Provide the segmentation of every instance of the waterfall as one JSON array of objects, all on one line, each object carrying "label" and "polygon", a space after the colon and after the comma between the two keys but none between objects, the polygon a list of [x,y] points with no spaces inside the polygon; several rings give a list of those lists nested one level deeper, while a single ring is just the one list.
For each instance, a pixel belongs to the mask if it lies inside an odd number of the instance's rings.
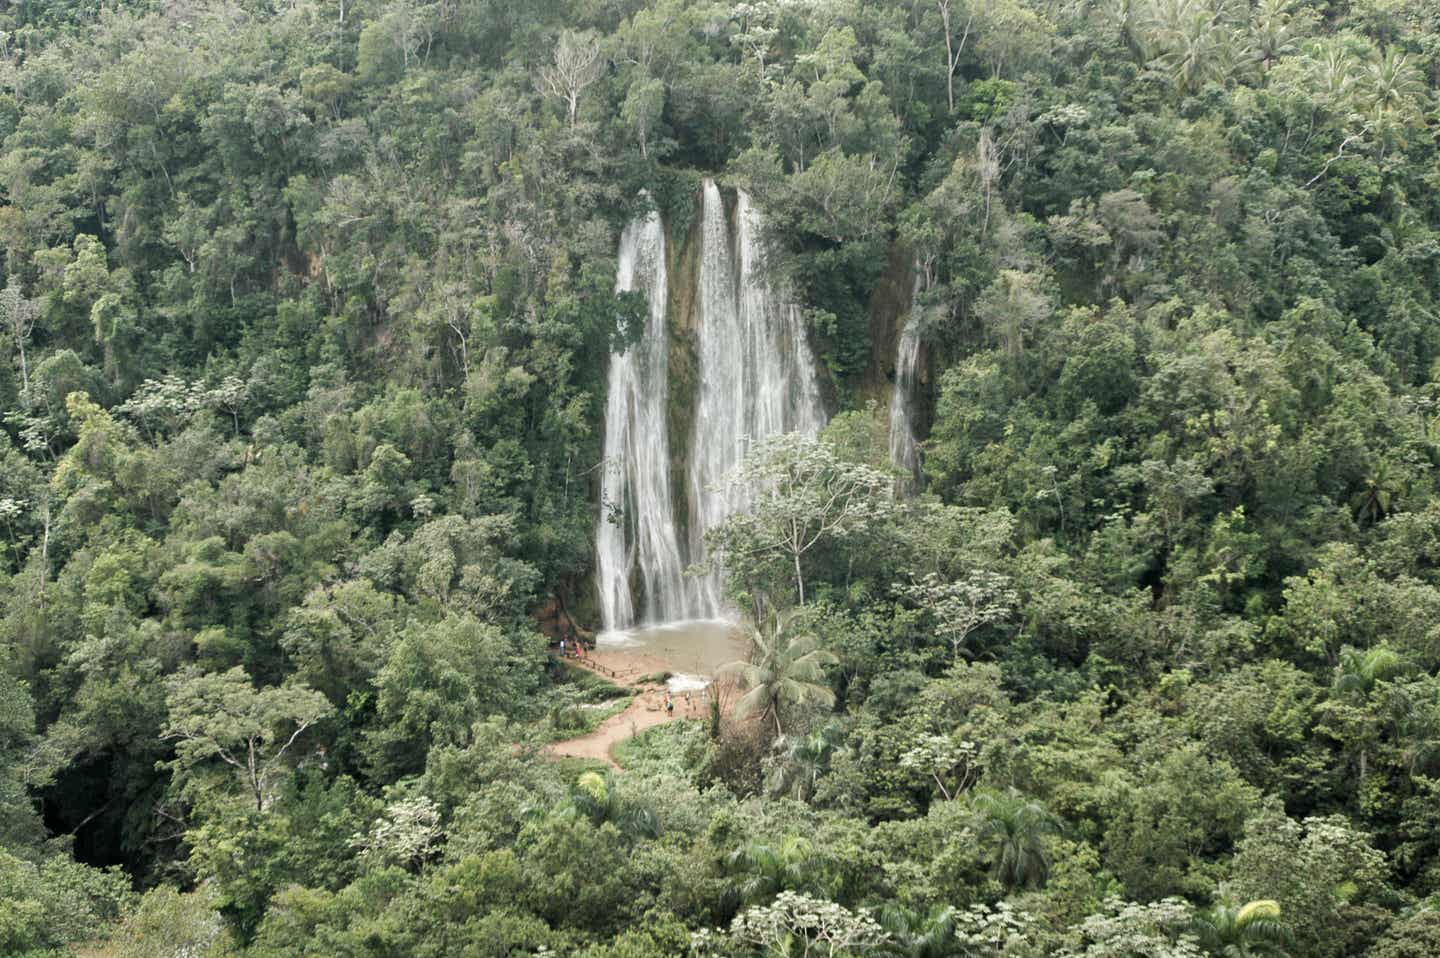
[{"label": "waterfall", "polygon": [[[704,554],[703,535],[734,509],[729,497],[711,489],[740,459],[747,430],[746,373],[743,351],[748,344],[741,322],[738,297],[738,279],[728,222],[719,189],[709,178],[703,183],[698,288],[698,393],[687,473],[689,508],[690,555],[698,560]],[[721,600],[718,574],[693,581],[705,611],[718,615]]]},{"label": "waterfall", "polygon": [[904,489],[913,489],[919,478],[919,446],[914,430],[915,387],[918,368],[920,339],[918,330],[920,275],[916,269],[909,312],[897,344],[895,374],[889,412],[889,444],[891,463],[904,474],[900,483]]},{"label": "waterfall", "polygon": [[[716,183],[706,179],[702,190],[696,294],[696,389],[693,425],[685,466],[689,536],[681,548],[669,475],[666,291],[664,231],[657,213],[631,223],[622,234],[616,290],[647,292],[650,308],[642,340],[610,359],[600,517],[596,531],[597,581],[604,628],[610,631],[689,619],[720,618],[725,612],[720,571],[700,577],[682,575],[687,564],[704,560],[704,534],[748,503],[746,490],[718,488],[756,440],[792,430],[814,436],[826,422],[814,364],[799,307],[785,300],[765,278],[762,241],[763,219],[743,190],[739,195],[732,225]],[[639,584],[644,608],[637,608],[631,583]]]},{"label": "waterfall", "polygon": [[[747,490],[718,488],[756,440],[794,430],[813,436],[825,423],[814,366],[798,306],[782,301],[765,277],[763,259],[763,218],[743,189],[738,195],[733,241],[721,194],[713,181],[705,180],[702,193],[699,292],[699,391],[687,472],[690,512],[690,556],[693,562],[704,558],[704,534],[748,503]],[[701,614],[714,618],[725,611],[719,570],[695,581]]]},{"label": "waterfall", "polygon": [[657,212],[632,221],[621,234],[616,292],[641,291],[649,300],[646,325],[638,341],[610,358],[600,516],[596,528],[597,578],[604,629],[612,630],[635,625],[637,614],[630,583],[638,570],[644,622],[668,621],[687,617],[687,587],[679,547],[669,475],[670,459],[667,423],[667,288],[664,230]]}]

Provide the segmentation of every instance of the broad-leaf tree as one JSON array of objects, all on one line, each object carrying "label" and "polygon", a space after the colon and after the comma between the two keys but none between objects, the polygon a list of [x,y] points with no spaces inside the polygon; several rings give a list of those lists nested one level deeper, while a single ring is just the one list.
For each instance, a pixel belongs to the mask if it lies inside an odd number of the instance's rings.
[{"label": "broad-leaf tree", "polygon": [[740,583],[757,580],[777,560],[791,567],[797,602],[804,606],[806,598],[803,558],[820,544],[859,537],[882,523],[893,507],[890,493],[894,478],[870,466],[844,461],[829,443],[792,432],[761,441],[726,480],[726,492],[745,505],[706,535],[711,555]]},{"label": "broad-leaf tree", "polygon": [[310,749],[304,733],[334,710],[324,696],[301,684],[257,688],[245,670],[238,666],[221,673],[207,673],[192,669],[180,672],[166,682],[168,718],[162,737],[174,742],[176,752],[173,767],[182,780],[198,785],[197,774],[218,762],[230,767],[259,811],[266,811],[282,778],[289,773],[297,751]]}]

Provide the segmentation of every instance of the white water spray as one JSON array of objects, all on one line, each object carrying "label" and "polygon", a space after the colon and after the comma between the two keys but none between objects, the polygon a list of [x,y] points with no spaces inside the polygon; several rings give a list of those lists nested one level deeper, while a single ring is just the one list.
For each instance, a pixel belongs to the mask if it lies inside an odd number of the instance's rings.
[{"label": "white water spray", "polygon": [[[782,299],[764,277],[762,217],[742,190],[739,195],[732,226],[716,183],[706,179],[702,192],[697,287],[697,392],[686,466],[689,537],[681,548],[669,480],[670,451],[666,423],[668,404],[664,235],[658,214],[633,222],[622,236],[617,290],[639,290],[650,294],[649,320],[642,341],[611,358],[600,522],[597,526],[597,577],[604,628],[610,631],[687,619],[716,619],[726,614],[720,571],[697,577],[682,575],[685,565],[704,561],[704,534],[748,503],[747,491],[720,486],[756,440],[792,430],[815,436],[825,423],[817,378],[799,307]],[[633,601],[632,582],[642,589],[643,610]],[[621,510],[619,523],[609,521],[612,509]]]},{"label": "white water spray", "polygon": [[[749,503],[748,489],[721,486],[756,441],[786,432],[818,433],[825,420],[810,350],[798,306],[782,301],[766,279],[763,261],[763,219],[743,190],[738,193],[733,241],[721,194],[713,181],[706,180],[703,187],[699,298],[699,393],[687,471],[690,510],[690,556],[693,563],[704,559],[704,534]],[[725,614],[721,570],[695,580],[702,614],[711,618]]]},{"label": "white water spray", "polygon": [[915,392],[919,361],[920,339],[918,330],[920,275],[917,269],[912,291],[910,309],[897,344],[895,373],[889,412],[889,446],[891,462],[903,475],[901,483],[906,490],[913,490],[919,479],[919,445],[914,432]]},{"label": "white water spray", "polygon": [[[670,461],[667,420],[667,285],[664,231],[659,215],[653,212],[628,225],[621,236],[616,292],[642,292],[649,300],[646,325],[638,341],[610,358],[601,507],[596,533],[597,578],[604,629],[626,628],[640,619],[653,622],[684,618],[689,614],[669,475]],[[630,582],[637,572],[643,611],[638,617]]]}]

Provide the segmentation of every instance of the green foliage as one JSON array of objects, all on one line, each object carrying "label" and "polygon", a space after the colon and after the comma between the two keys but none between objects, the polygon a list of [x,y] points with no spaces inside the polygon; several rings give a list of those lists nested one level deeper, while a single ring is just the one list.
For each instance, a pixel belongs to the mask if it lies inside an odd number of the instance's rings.
[{"label": "green foliage", "polygon": [[146,892],[134,909],[127,914],[112,941],[119,958],[137,958],[153,954],[159,942],[176,953],[194,954],[212,958],[234,954],[229,937],[209,896],[203,891],[183,893],[168,885],[162,885]]},{"label": "green foliage", "polygon": [[1440,943],[1440,919],[1432,907],[1423,906],[1412,914],[1394,923],[1366,953],[1371,958],[1415,958],[1432,952]]},{"label": "green foliage", "polygon": [[182,672],[169,679],[167,690],[168,721],[163,736],[176,741],[175,769],[181,786],[197,800],[206,771],[216,759],[233,770],[245,795],[261,813],[273,802],[286,758],[306,730],[331,712],[330,704],[317,693],[301,685],[256,689],[240,667],[221,673]]},{"label": "green foliage", "polygon": [[1385,896],[1383,855],[1372,847],[1366,837],[1340,818],[1312,818],[1298,823],[1273,810],[1253,817],[1246,827],[1246,836],[1237,848],[1233,871],[1235,892],[1251,896],[1263,886],[1280,905],[1278,921],[1293,938],[1296,952],[1318,955],[1340,955],[1374,938],[1381,924],[1379,903]]},{"label": "green foliage", "polygon": [[[1440,873],[1440,498],[1436,498],[1440,197],[1434,120],[1440,22],[1421,0],[1340,3],[1218,0],[526,3],[519,0],[296,0],[284,3],[26,0],[0,11],[0,953],[12,954],[499,955],[853,954],[1122,956],[1432,954]],[[606,365],[644,303],[612,290],[620,226],[653,203],[673,239],[672,301],[695,303],[684,278],[701,179],[744,186],[767,213],[766,264],[803,309],[833,423],[822,440],[787,437],[758,445],[740,475],[754,502],[711,537],[735,600],[759,619],[751,660],[727,668],[743,718],[666,725],[621,747],[625,772],[549,761],[543,742],[582,730],[625,699],[619,688],[551,667],[531,613],[552,604],[587,626]],[[898,322],[910,319],[922,345],[914,406],[925,494],[897,496],[885,427]],[[669,330],[678,378],[695,331]]]},{"label": "green foliage", "polygon": [[1050,860],[1044,845],[1045,836],[1057,827],[1053,816],[1039,803],[1014,794],[1003,794],[987,791],[975,795],[969,802],[975,816],[975,835],[982,846],[988,846],[994,877],[1008,889],[1043,884],[1049,874]]},{"label": "green foliage", "polygon": [[438,745],[464,746],[468,741],[473,724],[490,716],[505,714],[527,698],[539,684],[542,649],[531,634],[507,635],[501,628],[480,622],[466,615],[453,615],[433,624],[414,623],[399,635],[375,678],[377,723],[368,733],[367,749],[378,773],[390,779],[422,769],[428,750]]},{"label": "green foliage", "polygon": [[94,935],[116,916],[130,894],[126,878],[116,870],[99,871],[71,861],[64,855],[49,856],[37,863],[0,851],[0,937],[0,945],[8,955],[39,954]]},{"label": "green foliage", "polygon": [[1281,908],[1274,900],[1257,900],[1242,905],[1226,901],[1218,902],[1206,912],[1196,917],[1196,925],[1201,945],[1211,954],[1233,956],[1283,955],[1290,937],[1280,920]]}]

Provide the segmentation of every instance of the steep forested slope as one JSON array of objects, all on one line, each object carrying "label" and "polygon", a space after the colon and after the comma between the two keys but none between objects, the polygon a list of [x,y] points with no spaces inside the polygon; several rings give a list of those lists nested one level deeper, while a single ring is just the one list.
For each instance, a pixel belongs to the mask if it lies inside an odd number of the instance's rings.
[{"label": "steep forested slope", "polygon": [[[59,954],[85,940],[105,954],[522,955],[725,954],[963,954],[1408,956],[1440,951],[1440,495],[1436,492],[1440,170],[1435,141],[1440,12],[1429,0],[655,0],[21,0],[0,16],[0,954]],[[804,602],[790,564],[752,551],[754,528],[727,530],[737,601],[761,616],[776,675],[818,650],[776,695],[784,726],[670,727],[636,744],[623,776],[580,776],[532,748],[575,720],[584,691],[549,664],[531,612],[554,597],[588,616],[607,358],[646,307],[613,291],[619,230],[652,203],[683,234],[704,176],[750,192],[771,223],[769,268],[803,303],[833,418],[822,446],[769,450],[821,478],[888,468],[885,408],[909,288],[921,351],[922,494],[889,501],[803,555]]]}]

